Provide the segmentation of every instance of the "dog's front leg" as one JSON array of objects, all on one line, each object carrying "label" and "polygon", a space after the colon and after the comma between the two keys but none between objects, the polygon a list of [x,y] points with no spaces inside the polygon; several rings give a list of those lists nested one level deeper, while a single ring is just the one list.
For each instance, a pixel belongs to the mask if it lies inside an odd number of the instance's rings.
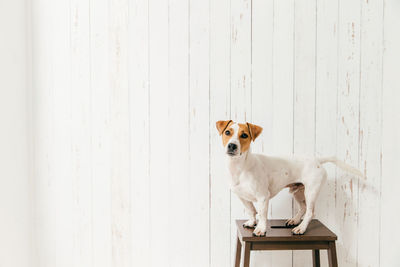
[{"label": "dog's front leg", "polygon": [[256,228],[253,232],[253,235],[258,236],[263,236],[266,234],[267,224],[268,202],[269,204],[269,193],[268,195],[257,198],[257,201],[256,206],[259,216],[259,221]]},{"label": "dog's front leg", "polygon": [[256,224],[256,210],[252,202],[251,202],[239,197],[245,207],[246,212],[249,216],[250,217],[248,221],[247,221],[242,225],[246,228],[253,228]]}]

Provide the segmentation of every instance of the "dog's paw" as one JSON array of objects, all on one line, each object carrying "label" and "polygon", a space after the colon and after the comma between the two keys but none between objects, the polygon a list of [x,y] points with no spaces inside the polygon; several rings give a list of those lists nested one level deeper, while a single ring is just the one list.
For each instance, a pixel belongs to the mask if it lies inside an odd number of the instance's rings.
[{"label": "dog's paw", "polygon": [[266,227],[263,227],[257,226],[253,232],[253,236],[259,236],[257,237],[265,236],[266,234]]},{"label": "dog's paw", "polygon": [[300,220],[295,220],[297,219],[294,218],[287,220],[285,223],[286,226],[294,226],[299,224],[300,222]]},{"label": "dog's paw", "polygon": [[245,228],[254,228],[256,225],[256,221],[251,219],[247,221],[243,224],[244,229]]},{"label": "dog's paw", "polygon": [[300,224],[300,225],[292,229],[292,233],[296,235],[300,235],[304,234],[304,233],[306,229]]}]

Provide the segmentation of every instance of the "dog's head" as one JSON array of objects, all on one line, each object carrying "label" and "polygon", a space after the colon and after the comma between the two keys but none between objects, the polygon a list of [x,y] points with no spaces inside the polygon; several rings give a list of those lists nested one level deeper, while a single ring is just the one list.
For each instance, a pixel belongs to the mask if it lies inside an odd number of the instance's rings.
[{"label": "dog's head", "polygon": [[236,123],[231,120],[225,121],[216,121],[216,126],[219,133],[222,137],[222,142],[225,149],[226,154],[231,157],[240,157],[241,155],[249,150],[252,141],[253,141],[260,135],[262,131],[262,127],[249,123]]}]

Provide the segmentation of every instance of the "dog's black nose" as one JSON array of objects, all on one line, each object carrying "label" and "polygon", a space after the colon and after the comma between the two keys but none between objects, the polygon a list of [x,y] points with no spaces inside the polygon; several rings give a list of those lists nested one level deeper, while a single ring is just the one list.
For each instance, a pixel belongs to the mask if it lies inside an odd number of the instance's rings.
[{"label": "dog's black nose", "polygon": [[237,149],[237,145],[233,143],[229,143],[228,146],[228,150],[233,151]]}]

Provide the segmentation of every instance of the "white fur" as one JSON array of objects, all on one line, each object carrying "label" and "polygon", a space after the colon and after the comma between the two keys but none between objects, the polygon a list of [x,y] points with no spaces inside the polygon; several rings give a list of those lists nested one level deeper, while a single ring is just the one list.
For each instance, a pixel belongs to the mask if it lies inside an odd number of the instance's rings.
[{"label": "white fur", "polygon": [[[231,189],[241,200],[250,218],[245,224],[246,227],[254,227],[256,224],[256,213],[259,213],[259,220],[253,234],[257,236],[265,235],[267,224],[268,201],[289,184],[300,183],[304,184],[304,190],[295,188],[293,194],[295,199],[299,206],[299,212],[291,219],[287,221],[288,225],[298,225],[291,230],[295,234],[303,234],[306,230],[309,223],[313,217],[315,203],[321,187],[326,180],[327,175],[326,170],[320,165],[330,161],[339,167],[354,174],[362,176],[361,172],[339,160],[334,157],[324,158],[309,158],[303,159],[271,157],[264,155],[251,153],[250,149],[245,152],[240,152],[240,143],[237,136],[238,126],[235,122],[231,127],[234,131],[231,135],[231,139],[227,142],[225,150],[230,142],[238,145],[238,150],[235,156],[227,155],[227,162],[230,175]],[[301,219],[304,215],[303,221],[300,223]]]}]

